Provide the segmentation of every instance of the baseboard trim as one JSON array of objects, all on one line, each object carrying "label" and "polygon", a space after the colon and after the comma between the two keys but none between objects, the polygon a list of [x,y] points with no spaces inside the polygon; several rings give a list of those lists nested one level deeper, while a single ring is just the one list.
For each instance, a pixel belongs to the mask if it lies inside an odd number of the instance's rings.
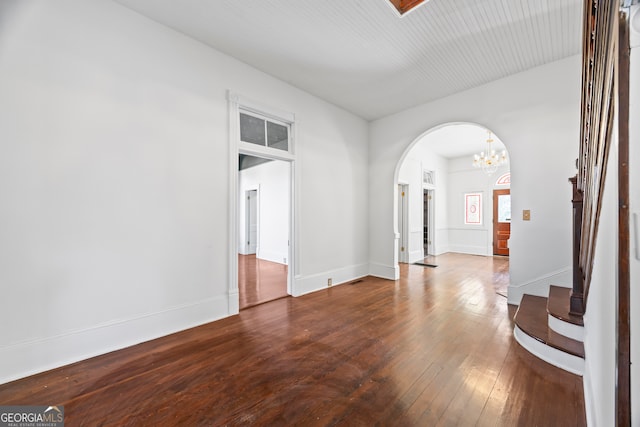
[{"label": "baseboard trim", "polygon": [[328,288],[327,282],[330,277],[332,280],[332,286],[336,286],[369,275],[369,264],[364,263],[327,271],[307,276],[300,276],[296,277],[293,289],[293,296],[295,297]]},{"label": "baseboard trim", "polygon": [[592,426],[596,425],[595,422],[595,413],[594,413],[596,406],[593,400],[592,384],[591,379],[589,364],[589,360],[587,358],[585,361],[585,372],[583,376],[583,389],[584,395],[585,407],[587,426]]},{"label": "baseboard trim", "polygon": [[369,263],[369,275],[389,280],[399,280],[399,267],[396,263],[396,266],[391,266],[375,263]]},{"label": "baseboard trim", "polygon": [[226,295],[194,303],[173,307],[160,312],[150,313],[126,319],[115,320],[84,329],[6,346],[0,348],[0,384],[12,381],[138,344],[220,319],[228,316],[228,303]]},{"label": "baseboard trim", "polygon": [[449,245],[449,252],[452,252],[472,255],[476,255],[489,256],[486,246],[477,246],[455,245]]}]

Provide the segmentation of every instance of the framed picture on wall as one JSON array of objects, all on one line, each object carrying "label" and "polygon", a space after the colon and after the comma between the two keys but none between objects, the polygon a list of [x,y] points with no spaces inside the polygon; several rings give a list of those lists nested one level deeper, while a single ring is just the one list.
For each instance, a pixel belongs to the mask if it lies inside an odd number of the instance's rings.
[{"label": "framed picture on wall", "polygon": [[465,224],[470,225],[482,225],[482,193],[465,193]]}]

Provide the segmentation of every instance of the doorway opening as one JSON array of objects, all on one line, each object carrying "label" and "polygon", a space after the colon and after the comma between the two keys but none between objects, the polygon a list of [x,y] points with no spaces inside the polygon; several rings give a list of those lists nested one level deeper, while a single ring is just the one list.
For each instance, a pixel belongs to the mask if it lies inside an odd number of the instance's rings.
[{"label": "doorway opening", "polygon": [[400,263],[406,263],[410,262],[408,252],[408,239],[409,241],[408,230],[409,221],[408,214],[408,201],[409,187],[405,184],[398,184],[398,224],[399,236],[397,249],[398,253],[398,258]]},{"label": "doorway opening", "polygon": [[434,246],[433,244],[434,238],[434,190],[423,189],[423,245],[424,257],[433,256],[435,255]]},{"label": "doorway opening", "polygon": [[[242,299],[242,308],[274,299],[274,295],[264,298],[253,298],[251,302],[247,301],[249,294],[246,288],[241,291],[240,286],[249,276],[246,262],[241,264],[241,259],[254,263],[253,270],[257,273],[265,262],[273,262],[280,276],[284,275],[285,279],[278,279],[279,286],[277,297],[296,294],[294,276],[298,273],[297,269],[296,196],[296,132],[295,115],[251,100],[229,90],[227,94],[229,113],[229,161],[231,176],[229,183],[229,244],[228,311],[230,315],[239,313]],[[246,253],[253,247],[251,235],[247,241],[247,233],[251,234],[251,221],[256,223],[255,254]],[[246,209],[252,210],[252,201],[245,198],[252,196],[251,190],[256,190],[255,211],[253,217],[246,215]],[[263,280],[252,285],[256,292],[265,290]],[[270,175],[265,172],[274,168],[279,171]],[[251,179],[262,173],[262,180]],[[275,176],[281,177],[280,181],[274,180]]]},{"label": "doorway opening", "polygon": [[239,167],[238,174],[238,278],[239,308],[243,309],[280,298],[288,296],[288,271],[289,249],[291,174],[289,162],[244,154],[240,154],[238,163]]},{"label": "doorway opening", "polygon": [[509,256],[509,245],[511,218],[511,202],[510,189],[493,190],[493,255]]},{"label": "doorway opening", "polygon": [[[476,123],[447,123],[428,130],[414,141],[405,151],[397,164],[394,177],[395,191],[399,192],[394,198],[395,232],[396,240],[394,244],[396,278],[399,273],[398,263],[434,264],[435,257],[448,252],[492,257],[494,253],[494,243],[501,247],[502,252],[508,249],[508,239],[511,233],[504,230],[505,221],[497,221],[501,226],[494,240],[494,216],[492,203],[489,202],[494,189],[507,189],[511,186],[508,178],[496,181],[496,177],[508,177],[510,172],[508,163],[499,166],[494,175],[483,169],[474,167],[474,154],[486,150],[487,128]],[[499,137],[493,134],[493,148],[498,151],[507,150]],[[401,197],[404,185],[406,197]]]}]

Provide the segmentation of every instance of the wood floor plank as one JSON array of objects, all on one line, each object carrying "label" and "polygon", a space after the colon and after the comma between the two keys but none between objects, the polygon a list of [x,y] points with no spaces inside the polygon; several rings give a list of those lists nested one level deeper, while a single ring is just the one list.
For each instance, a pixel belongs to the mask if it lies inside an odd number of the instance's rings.
[{"label": "wood floor plank", "polygon": [[395,282],[370,277],[357,284],[337,286],[297,298],[280,299],[246,309],[235,316],[15,382],[0,385],[0,404],[64,404],[67,425],[191,425],[238,426],[242,425],[369,426],[405,425],[585,426],[581,378],[553,367],[528,354],[513,340],[513,310],[497,292],[508,269],[508,259],[447,254],[437,257],[438,268],[401,265],[401,279]]},{"label": "wood floor plank", "polygon": [[239,306],[241,310],[270,301],[288,296],[287,291],[287,276],[288,266],[258,258],[255,254],[250,255],[238,255],[238,274]]}]

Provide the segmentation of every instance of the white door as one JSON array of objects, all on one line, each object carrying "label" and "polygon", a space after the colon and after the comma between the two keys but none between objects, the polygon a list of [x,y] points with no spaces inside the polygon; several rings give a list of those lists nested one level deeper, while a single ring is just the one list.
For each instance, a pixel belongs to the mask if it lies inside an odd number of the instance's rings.
[{"label": "white door", "polygon": [[246,231],[247,241],[247,254],[256,254],[257,246],[258,227],[257,208],[257,190],[250,190],[246,192],[246,215],[247,233]]}]

